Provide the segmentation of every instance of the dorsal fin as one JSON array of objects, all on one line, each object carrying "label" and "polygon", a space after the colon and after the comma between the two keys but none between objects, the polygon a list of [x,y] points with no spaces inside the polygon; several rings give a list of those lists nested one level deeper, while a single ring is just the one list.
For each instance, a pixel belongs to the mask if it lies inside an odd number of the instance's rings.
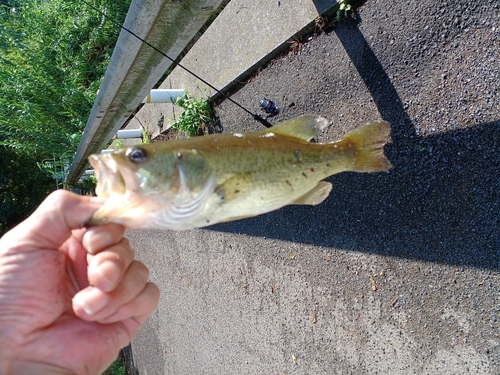
[{"label": "dorsal fin", "polygon": [[281,123],[268,129],[268,132],[284,135],[301,139],[307,141],[312,139],[328,126],[328,121],[323,117],[311,115],[304,115]]}]

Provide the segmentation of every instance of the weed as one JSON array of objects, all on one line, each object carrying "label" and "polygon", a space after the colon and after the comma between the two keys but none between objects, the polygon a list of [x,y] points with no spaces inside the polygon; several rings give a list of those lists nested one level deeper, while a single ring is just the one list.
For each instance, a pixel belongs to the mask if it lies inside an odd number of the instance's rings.
[{"label": "weed", "polygon": [[353,10],[352,6],[349,4],[348,0],[340,0],[339,3],[339,7],[336,13],[336,21],[340,21],[341,19],[346,18],[350,15]]},{"label": "weed", "polygon": [[123,361],[121,357],[118,357],[112,365],[105,371],[103,375],[124,375],[126,374],[126,370],[124,366]]},{"label": "weed", "polygon": [[187,92],[183,96],[178,97],[175,104],[184,109],[179,119],[171,127],[181,132],[187,133],[190,138],[192,136],[207,135],[209,124],[214,121],[214,112],[208,97],[197,99]]},{"label": "weed", "polygon": [[327,20],[325,17],[319,16],[315,18],[315,25],[318,31],[321,32],[325,31],[325,29],[328,25]]},{"label": "weed", "polygon": [[142,132],[142,144],[149,144],[151,141],[151,135],[149,131],[145,129],[143,129]]},{"label": "weed", "polygon": [[298,39],[294,37],[294,38],[286,43],[290,44],[290,53],[295,55],[300,54],[301,51],[304,46],[304,44]]}]

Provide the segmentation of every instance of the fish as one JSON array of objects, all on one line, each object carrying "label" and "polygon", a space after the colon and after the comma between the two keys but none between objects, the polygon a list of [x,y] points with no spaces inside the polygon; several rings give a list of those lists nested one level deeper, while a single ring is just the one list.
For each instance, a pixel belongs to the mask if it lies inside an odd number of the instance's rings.
[{"label": "fish", "polygon": [[337,141],[326,143],[310,142],[330,124],[325,118],[313,115],[303,115],[262,131],[218,134],[125,147],[103,155],[90,155],[89,161],[95,171],[97,180],[96,195],[105,198],[105,202],[94,214],[87,225],[101,225],[107,223],[118,223],[130,229],[145,228],[154,229],[187,230],[209,226],[218,223],[248,218],[276,210],[288,205],[318,205],[328,197],[332,189],[332,183],[322,180],[334,174],[347,171],[360,172],[377,172],[388,171],[392,166],[383,149],[390,136],[390,124],[385,121],[378,121],[353,130]]}]

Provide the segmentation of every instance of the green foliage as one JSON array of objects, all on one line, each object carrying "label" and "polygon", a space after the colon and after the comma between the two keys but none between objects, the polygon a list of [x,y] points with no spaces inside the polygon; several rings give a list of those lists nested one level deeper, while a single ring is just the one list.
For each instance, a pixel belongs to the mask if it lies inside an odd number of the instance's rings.
[{"label": "green foliage", "polygon": [[97,182],[95,175],[91,175],[83,178],[81,184],[79,184],[80,189],[82,190],[82,194],[85,195],[90,195],[94,196],[95,194],[95,190]]},{"label": "green foliage", "polygon": [[[106,68],[119,32],[116,26],[107,21],[98,13],[83,3],[67,0],[40,1],[36,0],[17,0],[18,7],[0,6],[0,14],[3,19],[0,29],[0,59],[2,67],[0,71],[0,144],[40,156],[44,158],[56,155],[69,149],[74,151],[78,144],[99,85]],[[94,0],[93,4],[114,18],[123,19],[130,1]]]},{"label": "green foliage", "polygon": [[208,134],[208,127],[210,123],[214,121],[214,112],[208,97],[197,99],[187,92],[183,96],[178,97],[175,104],[184,109],[178,121],[175,122],[172,128],[188,134],[188,136],[196,136]]},{"label": "green foliage", "polygon": [[352,6],[348,3],[348,0],[340,0],[339,3],[339,7],[336,13],[336,21],[340,21],[342,18],[346,18],[350,15],[353,10]]},{"label": "green foliage", "polygon": [[36,163],[39,169],[44,172],[49,176],[56,180],[56,188],[62,188],[64,183],[65,178],[70,166],[70,158],[63,154],[58,158],[55,157],[50,159],[46,159],[41,162]]},{"label": "green foliage", "polygon": [[[107,66],[119,33],[119,28],[82,2],[71,0],[0,0],[0,145],[3,161],[0,168],[0,208],[2,229],[12,225],[26,216],[56,185],[52,177],[54,167],[42,161],[46,159],[59,159],[65,153],[70,156],[76,151],[97,91]],[[131,0],[88,0],[94,5],[119,23],[123,22]]]},{"label": "green foliage", "polygon": [[0,146],[0,158],[2,162],[0,170],[0,235],[24,219],[27,215],[31,214],[38,205],[55,187],[56,181],[37,167],[37,160],[33,156],[25,154],[14,149]]},{"label": "green foliage", "polygon": [[102,374],[105,375],[124,375],[126,374],[126,370],[122,360],[121,357],[120,357],[115,360],[115,362]]},{"label": "green foliage", "polygon": [[142,144],[149,144],[151,141],[151,136],[150,132],[146,129],[143,129],[142,132]]}]

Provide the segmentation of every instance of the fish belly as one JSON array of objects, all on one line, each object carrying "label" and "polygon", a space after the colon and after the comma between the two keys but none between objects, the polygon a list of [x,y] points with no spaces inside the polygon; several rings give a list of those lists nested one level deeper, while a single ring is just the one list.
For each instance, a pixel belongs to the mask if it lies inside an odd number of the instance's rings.
[{"label": "fish belly", "polygon": [[[217,187],[194,223],[195,227],[201,227],[218,223],[251,217],[272,211],[291,204],[316,204],[325,199],[330,191],[331,186],[319,185],[320,181],[331,175],[349,169],[342,155],[338,156],[335,152],[325,152],[320,145],[305,144],[300,147],[293,147],[283,154],[277,151],[272,152],[268,149],[261,154],[266,154],[267,158],[252,159],[249,155],[241,155],[241,160],[245,160],[249,167],[228,177]],[[318,188],[322,193],[316,198],[300,200],[301,198]],[[304,149],[314,147],[314,151]]]}]

